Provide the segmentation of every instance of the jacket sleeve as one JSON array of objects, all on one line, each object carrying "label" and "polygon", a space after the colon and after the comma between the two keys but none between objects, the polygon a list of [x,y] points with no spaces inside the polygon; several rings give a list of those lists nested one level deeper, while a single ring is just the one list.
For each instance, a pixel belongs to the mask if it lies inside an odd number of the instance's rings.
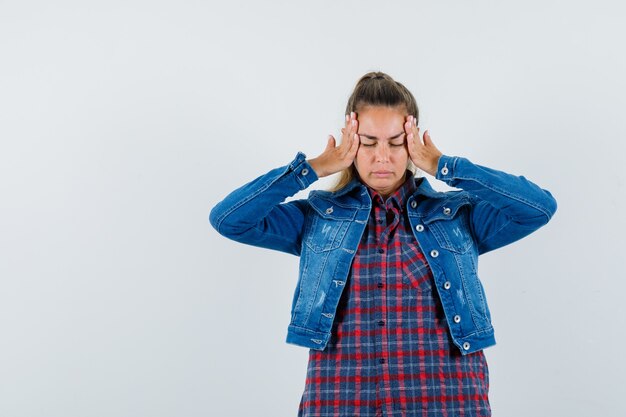
[{"label": "jacket sleeve", "polygon": [[444,181],[449,185],[466,191],[470,194],[473,204],[470,220],[470,226],[476,240],[480,254],[502,247],[523,238],[547,223],[554,214],[557,208],[556,200],[549,191],[541,188],[523,176],[517,176],[475,164],[461,157],[442,155],[439,160],[435,178]]},{"label": "jacket sleeve", "polygon": [[300,255],[303,230],[307,204],[306,200],[297,200],[285,203],[287,198],[306,188],[319,178],[306,160],[303,153],[299,152],[289,165],[274,169],[237,189],[230,193],[210,211],[209,222],[220,234],[238,242]]}]

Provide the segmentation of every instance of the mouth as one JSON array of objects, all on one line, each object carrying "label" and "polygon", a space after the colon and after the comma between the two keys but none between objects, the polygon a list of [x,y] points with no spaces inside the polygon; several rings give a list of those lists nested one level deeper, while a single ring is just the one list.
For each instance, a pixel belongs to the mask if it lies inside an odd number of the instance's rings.
[{"label": "mouth", "polygon": [[373,176],[383,178],[393,175],[393,173],[392,171],[382,170],[378,170],[380,171],[376,171],[372,172]]}]

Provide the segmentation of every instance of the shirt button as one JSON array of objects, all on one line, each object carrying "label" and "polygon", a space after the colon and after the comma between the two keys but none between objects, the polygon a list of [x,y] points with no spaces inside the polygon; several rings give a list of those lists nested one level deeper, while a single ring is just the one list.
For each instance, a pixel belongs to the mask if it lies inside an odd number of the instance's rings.
[{"label": "shirt button", "polygon": [[330,214],[334,211],[332,207],[328,207],[330,208],[327,208],[325,212],[326,214]]},{"label": "shirt button", "polygon": [[463,349],[465,350],[469,350],[470,346],[470,343],[468,342],[464,342],[463,345]]},{"label": "shirt button", "polygon": [[415,225],[417,226],[415,227],[418,232],[422,232],[424,230],[424,226],[421,224],[417,224],[419,225]]},{"label": "shirt button", "polygon": [[385,324],[386,323],[382,320],[380,320],[379,322],[378,320],[378,325],[380,326],[384,326]]},{"label": "shirt button", "polygon": [[309,173],[309,170],[306,168],[305,168],[303,169],[302,169],[301,173],[304,177],[305,176]]},{"label": "shirt button", "polygon": [[416,208],[417,206],[417,202],[413,200],[412,202],[411,200],[411,204],[410,202],[412,208]]},{"label": "shirt button", "polygon": [[379,283],[377,284],[378,288],[383,288],[384,286],[384,284],[383,283]]},{"label": "shirt button", "polygon": [[384,249],[383,248],[379,248],[378,251],[378,252],[382,254],[383,252],[384,254]]},{"label": "shirt button", "polygon": [[444,175],[448,174],[449,170],[448,170],[447,166],[445,166],[441,169],[441,173]]},{"label": "shirt button", "polygon": [[379,362],[380,364],[384,364],[385,362],[385,358],[379,358]]},{"label": "shirt button", "polygon": [[461,319],[460,315],[455,315],[453,319],[455,323],[460,323]]},{"label": "shirt button", "polygon": [[432,250],[430,253],[430,255],[434,258],[438,257],[439,256],[439,252],[436,250]]},{"label": "shirt button", "polygon": [[446,215],[449,215],[451,213],[451,209],[447,207],[443,209],[443,213]]},{"label": "shirt button", "polygon": [[443,289],[449,290],[451,288],[451,284],[450,281],[446,281],[443,286],[445,288]]}]

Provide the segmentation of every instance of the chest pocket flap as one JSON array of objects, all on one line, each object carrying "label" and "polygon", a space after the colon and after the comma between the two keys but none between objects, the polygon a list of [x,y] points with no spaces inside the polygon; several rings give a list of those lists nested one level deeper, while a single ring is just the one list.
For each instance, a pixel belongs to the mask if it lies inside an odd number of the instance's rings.
[{"label": "chest pocket flap", "polygon": [[339,206],[328,200],[312,197],[309,202],[311,208],[306,223],[304,243],[316,252],[321,252],[336,249],[341,245],[350,224],[354,219],[357,212],[357,208],[345,207]]},{"label": "chest pocket flap", "polygon": [[469,219],[471,204],[469,200],[463,198],[443,201],[437,208],[429,212],[423,219],[424,224],[429,226],[440,246],[445,249],[459,253],[463,253],[467,251],[473,243],[470,226]]}]

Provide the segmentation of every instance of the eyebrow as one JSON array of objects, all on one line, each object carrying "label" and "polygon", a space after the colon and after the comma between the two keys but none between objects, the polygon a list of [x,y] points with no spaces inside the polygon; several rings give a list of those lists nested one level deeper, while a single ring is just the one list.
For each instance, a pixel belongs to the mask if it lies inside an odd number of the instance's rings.
[{"label": "eyebrow", "polygon": [[[371,140],[379,140],[379,138],[375,136],[364,134],[359,134],[359,136],[363,136]],[[404,134],[405,134],[405,132],[401,132],[389,138],[389,140],[392,140],[397,138]]]}]

